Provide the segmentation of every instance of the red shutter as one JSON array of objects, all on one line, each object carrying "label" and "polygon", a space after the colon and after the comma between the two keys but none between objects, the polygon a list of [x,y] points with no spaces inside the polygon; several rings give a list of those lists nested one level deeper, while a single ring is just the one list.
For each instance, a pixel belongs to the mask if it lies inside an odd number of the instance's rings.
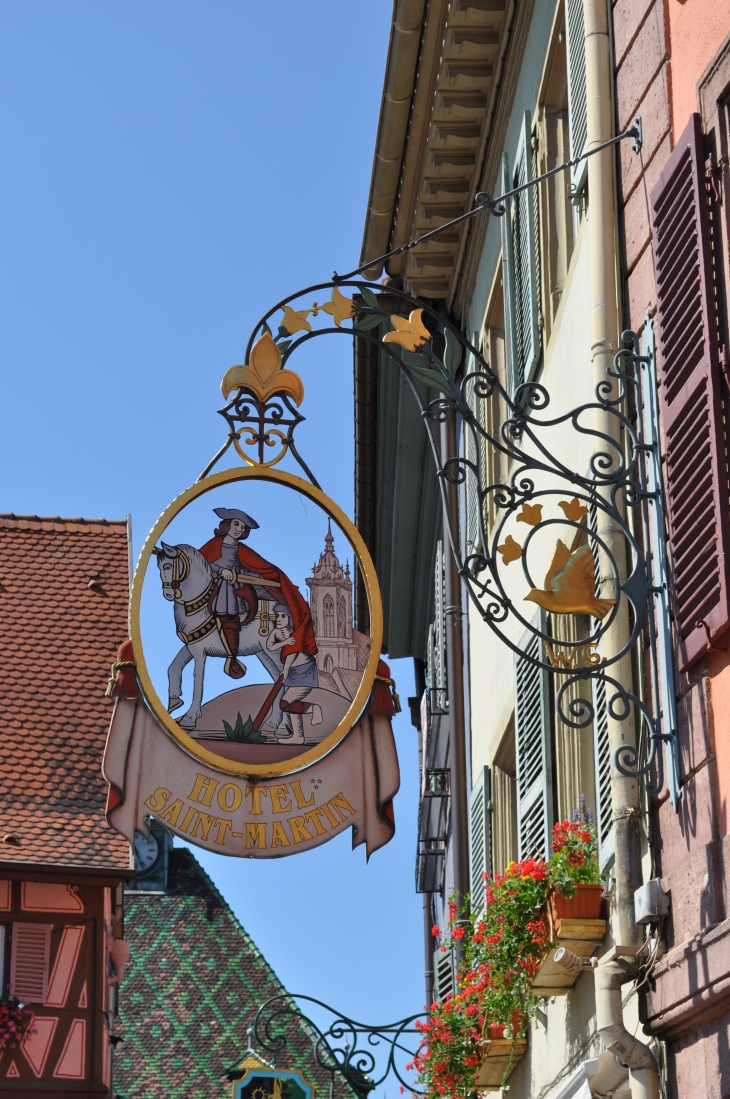
[{"label": "red shutter", "polygon": [[681,135],[651,195],[653,244],[655,252],[666,479],[674,584],[679,667],[684,671],[710,648],[710,641],[730,623],[725,558],[728,541],[728,500],[720,390],[719,360],[712,297],[712,271],[704,181],[703,138],[699,114],[695,114]]},{"label": "red shutter", "polygon": [[49,970],[50,937],[53,925],[36,923],[22,923],[14,922],[12,926],[12,936],[9,991],[22,1002],[33,1003],[42,1003],[46,1000]]}]

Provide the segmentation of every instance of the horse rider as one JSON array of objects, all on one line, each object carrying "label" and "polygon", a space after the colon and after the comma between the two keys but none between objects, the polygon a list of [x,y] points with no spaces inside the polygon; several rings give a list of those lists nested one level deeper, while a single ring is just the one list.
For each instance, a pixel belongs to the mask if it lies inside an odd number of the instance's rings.
[{"label": "horse rider", "polygon": [[227,655],[223,671],[233,679],[241,679],[245,674],[245,668],[237,659],[240,642],[240,629],[254,619],[258,610],[257,586],[271,591],[272,597],[288,607],[291,619],[291,638],[279,654],[283,663],[290,654],[313,656],[317,653],[309,606],[288,576],[249,547],[242,544],[248,537],[252,529],[259,529],[259,524],[241,509],[215,508],[214,513],[221,521],[214,531],[214,536],[199,549],[210,565],[216,585],[209,604],[211,612],[215,615],[222,642]]}]

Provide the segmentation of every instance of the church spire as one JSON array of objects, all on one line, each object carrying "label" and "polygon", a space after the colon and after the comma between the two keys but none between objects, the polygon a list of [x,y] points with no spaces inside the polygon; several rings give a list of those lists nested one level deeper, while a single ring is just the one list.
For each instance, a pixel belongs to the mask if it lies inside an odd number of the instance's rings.
[{"label": "church spire", "polygon": [[328,529],[327,533],[325,537],[326,553],[333,553],[333,549],[334,541],[332,534],[331,527],[331,521],[328,517]]}]

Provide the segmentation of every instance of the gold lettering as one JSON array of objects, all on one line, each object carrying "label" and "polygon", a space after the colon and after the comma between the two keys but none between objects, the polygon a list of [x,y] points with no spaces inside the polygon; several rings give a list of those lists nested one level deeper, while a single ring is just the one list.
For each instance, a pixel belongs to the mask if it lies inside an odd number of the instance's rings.
[{"label": "gold lettering", "polygon": [[269,789],[265,786],[247,786],[245,790],[246,795],[250,794],[252,798],[252,802],[251,815],[261,815],[262,811],[260,802],[262,796],[269,796]]},{"label": "gold lettering", "polygon": [[[238,809],[241,804],[243,796],[239,786],[232,783],[227,783],[221,787],[217,794],[217,801],[220,808],[225,811],[232,812]],[[232,803],[229,804],[229,793],[232,798]]]},{"label": "gold lettering", "polygon": [[301,788],[301,784],[300,780],[294,780],[289,783],[294,793],[297,803],[297,807],[301,809],[315,804],[315,795],[313,791],[311,797],[306,801]]},{"label": "gold lettering", "polygon": [[199,827],[201,831],[201,835],[204,840],[208,840],[208,835],[211,827],[216,820],[215,816],[198,812],[198,817],[190,833],[194,837],[197,833]]},{"label": "gold lettering", "polygon": [[597,650],[597,643],[590,643],[585,646],[583,650],[583,657],[586,664],[593,666],[602,663],[602,659]]},{"label": "gold lettering", "polygon": [[160,815],[160,820],[166,820],[174,827],[176,827],[178,818],[183,807],[183,801],[177,798],[175,801],[168,805],[164,811]]},{"label": "gold lettering", "polygon": [[321,806],[321,811],[323,811],[327,817],[327,818],[333,829],[338,827],[340,822],[334,814],[327,803],[326,803]]},{"label": "gold lettering", "polygon": [[305,819],[311,824],[313,824],[316,829],[317,834],[321,835],[325,833],[326,829],[321,821],[322,808],[316,808],[305,814]]},{"label": "gold lettering", "polygon": [[342,792],[341,792],[330,799],[329,804],[334,807],[343,820],[347,819],[341,809],[346,809],[350,814],[355,815],[356,812],[347,801]]},{"label": "gold lettering", "polygon": [[218,825],[217,834],[215,838],[215,843],[224,846],[227,830],[231,828],[232,824],[230,820],[218,818],[214,821]]},{"label": "gold lettering", "polygon": [[187,832],[189,826],[197,812],[197,810],[193,807],[189,807],[181,824],[179,825],[179,829],[184,832]]},{"label": "gold lettering", "polygon": [[199,802],[207,807],[211,805],[212,798],[216,788],[219,784],[218,780],[215,780],[199,773],[196,776],[196,780],[188,800]]},{"label": "gold lettering", "polygon": [[[273,786],[269,787],[273,810],[274,813],[282,813],[291,809],[291,802],[287,797],[287,787],[285,783],[284,785]],[[288,800],[284,801],[285,797]]]},{"label": "gold lettering", "polygon": [[246,822],[246,848],[258,847],[259,848],[266,848],[266,822]]},{"label": "gold lettering", "polygon": [[314,838],[304,825],[304,816],[295,816],[287,821],[290,827],[294,844]]},{"label": "gold lettering", "polygon": [[578,653],[578,649],[574,648],[568,657],[563,650],[553,650],[549,642],[545,641],[545,646],[550,663],[554,667],[575,668],[579,668]]},{"label": "gold lettering", "polygon": [[148,798],[145,804],[151,811],[156,812],[160,811],[164,806],[166,802],[171,796],[171,792],[165,788],[160,787]]},{"label": "gold lettering", "polygon": [[291,846],[290,842],[286,835],[282,822],[278,821],[274,821],[272,825],[272,840],[271,847],[275,848],[278,846]]}]

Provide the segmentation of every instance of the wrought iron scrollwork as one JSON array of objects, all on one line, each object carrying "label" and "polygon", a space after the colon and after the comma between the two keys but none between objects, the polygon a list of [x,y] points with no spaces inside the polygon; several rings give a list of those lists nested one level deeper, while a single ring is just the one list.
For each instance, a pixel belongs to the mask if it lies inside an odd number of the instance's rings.
[{"label": "wrought iron scrollwork", "polygon": [[[674,746],[676,724],[668,704],[661,713],[657,700],[666,698],[668,613],[666,605],[655,609],[657,552],[651,550],[648,531],[658,518],[648,509],[661,507],[661,486],[646,487],[653,478],[648,461],[659,453],[647,380],[653,385],[651,354],[640,355],[637,335],[626,331],[611,370],[594,386],[592,399],[563,410],[542,382],[528,377],[510,386],[456,326],[421,300],[391,286],[386,293],[403,304],[397,317],[380,307],[380,285],[344,279],[307,288],[277,303],[259,322],[249,338],[245,362],[251,363],[261,342],[274,340],[283,376],[292,379],[291,360],[301,345],[325,335],[355,335],[372,344],[407,380],[426,427],[445,504],[450,485],[462,486],[477,503],[476,543],[463,548],[447,507],[448,539],[472,606],[497,637],[523,659],[557,676],[556,701],[560,719],[575,729],[589,728],[596,719],[595,692],[600,686],[609,718],[618,722],[632,715],[639,730],[639,748],[624,746],[615,753],[614,765],[623,775],[645,775],[648,790],[655,794],[664,784],[662,740]],[[295,449],[293,433],[302,418],[285,393],[273,395],[286,405],[287,418],[240,381],[235,396],[221,412],[229,424],[229,441],[206,470],[206,474],[233,440],[240,452],[241,431],[248,431],[261,463],[275,433],[286,443],[277,460],[289,449],[313,482],[314,478]],[[619,681],[617,665],[630,654],[646,631],[655,711]],[[465,447],[461,453],[441,458],[440,425],[454,413],[460,419]],[[624,604],[629,609],[621,646],[604,644]],[[567,639],[555,623],[581,615],[581,635]],[[327,289],[332,302],[300,309],[302,300]],[[530,651],[519,645],[519,635],[528,630],[541,642]],[[668,779],[675,806],[679,791],[674,756]],[[336,323],[314,327],[308,318],[327,313]],[[485,464],[499,475],[485,480]],[[272,336],[279,310],[278,335]],[[490,464],[478,456],[488,452]]]},{"label": "wrought iron scrollwork", "polygon": [[[413,1082],[403,1075],[400,1060],[412,1061],[417,1051],[404,1045],[407,1036],[419,1034],[414,1024],[419,1019],[428,1017],[424,1012],[384,1025],[365,1024],[352,1019],[313,997],[282,993],[269,999],[258,1009],[253,1022],[253,1040],[262,1051],[275,1055],[284,1051],[289,1046],[288,1027],[293,1020],[303,1023],[312,1037],[314,1055],[317,1065],[331,1073],[331,1096],[334,1091],[334,1075],[338,1074],[364,1099],[392,1073],[403,1088],[416,1095],[424,1094],[413,1087]],[[325,1026],[318,1025],[311,1017],[311,1008],[301,1008],[297,1001],[303,1001],[324,1011],[333,1020]]]}]

